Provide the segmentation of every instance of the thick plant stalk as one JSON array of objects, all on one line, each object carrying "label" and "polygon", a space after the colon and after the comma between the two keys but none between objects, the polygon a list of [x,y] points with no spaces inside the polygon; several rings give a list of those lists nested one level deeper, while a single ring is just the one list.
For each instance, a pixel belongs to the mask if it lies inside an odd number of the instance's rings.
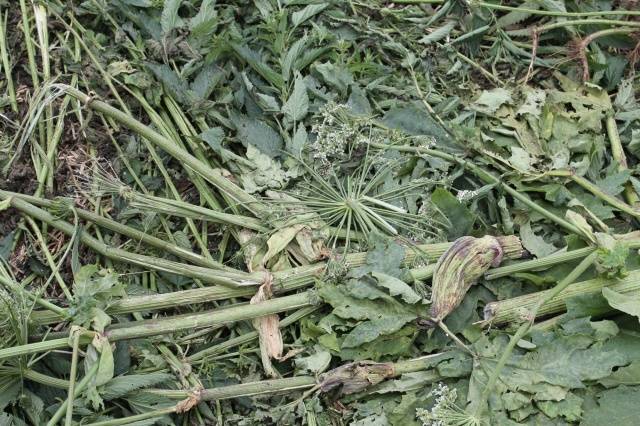
[{"label": "thick plant stalk", "polygon": [[517,343],[526,336],[532,326],[540,308],[553,299],[570,285],[596,261],[598,254],[596,250],[585,258],[562,280],[552,289],[538,297],[530,310],[524,314],[523,321],[515,333],[511,338],[506,348],[500,357],[493,371],[491,372],[479,399],[473,401],[467,408],[467,412],[475,419],[481,419],[488,408],[488,400],[500,375],[501,372]]},{"label": "thick plant stalk", "polygon": [[[222,286],[206,287],[159,294],[128,297],[117,301],[110,305],[107,312],[112,315],[164,309],[177,306],[202,303],[233,298],[250,297],[255,294],[255,287],[250,286],[233,288]],[[285,293],[310,286],[323,275],[327,267],[327,263],[303,266],[273,273],[274,281],[274,293],[279,294]],[[58,312],[36,311],[32,313],[31,319],[36,325],[49,324],[62,320],[65,315],[64,309],[58,307]],[[404,279],[407,283],[430,278],[433,274],[435,267],[434,263],[429,265],[408,270]],[[429,262],[437,259],[452,243],[438,243],[429,245],[422,245],[417,247]],[[351,269],[366,264],[366,253],[355,253],[345,256],[345,262]],[[418,251],[407,251],[403,264],[410,265],[417,259]],[[505,258],[517,258],[519,252],[515,246],[505,248]]]},{"label": "thick plant stalk", "polygon": [[[232,385],[211,389],[204,389],[199,394],[202,401],[221,400],[246,396],[256,396],[307,389],[318,386],[322,380],[312,376],[296,376],[289,378],[269,380]],[[453,357],[455,352],[447,352],[428,355],[395,363],[374,363],[380,365],[386,365],[390,371],[389,378],[397,377],[403,374],[427,370],[442,361]],[[146,389],[141,392],[167,397],[173,399],[185,399],[193,392],[182,390],[151,389]],[[322,375],[321,377],[330,377],[332,372],[336,372],[345,366],[341,366]],[[435,374],[433,380],[439,380],[439,375]]]},{"label": "thick plant stalk", "polygon": [[[605,287],[620,293],[633,293],[640,292],[640,269],[629,273],[626,277],[618,279],[604,278],[597,278],[569,285],[555,297],[543,304],[537,312],[537,318],[566,311],[566,301],[576,296],[598,296]],[[523,310],[531,310],[539,300],[552,292],[551,289],[500,301],[488,303],[484,311],[484,324],[498,325],[520,321]]]},{"label": "thick plant stalk", "polygon": [[[203,267],[224,269],[229,270],[233,269],[213,260],[208,259],[189,250],[178,246],[162,239],[150,235],[146,233],[90,211],[75,207],[76,212],[80,218],[94,223],[99,226],[104,228],[126,236],[137,242],[139,241],[161,250],[168,252],[182,259]],[[52,208],[56,203],[56,201],[13,192],[0,190],[0,194],[4,197],[16,197],[24,200],[39,207]]]},{"label": "thick plant stalk", "polygon": [[[308,291],[303,293],[273,299],[254,305],[240,304],[221,309],[192,314],[126,323],[122,327],[106,329],[105,334],[111,342],[161,335],[194,328],[219,327],[232,323],[318,304],[319,300],[313,291]],[[68,347],[69,338],[59,338],[4,349],[0,349],[0,360],[17,356],[49,351]],[[94,332],[84,332],[79,339],[81,344],[88,343],[94,336]]]},{"label": "thick plant stalk", "polygon": [[[607,116],[606,123],[607,132],[611,147],[611,152],[613,159],[617,161],[619,166],[618,169],[622,171],[628,169],[628,166],[626,158],[620,138],[615,118],[612,113]],[[640,198],[630,182],[625,185],[624,195],[628,204],[635,208],[640,201]]]},{"label": "thick plant stalk", "polygon": [[93,98],[77,89],[67,86],[65,89],[67,93],[79,100],[90,108],[111,118],[148,140],[199,174],[205,179],[236,201],[242,204],[249,210],[258,215],[268,213],[268,208],[241,188],[221,175],[217,170],[202,162],[169,139],[130,116],[102,101]]},{"label": "thick plant stalk", "polygon": [[[87,371],[85,375],[75,388],[74,393],[74,397],[79,397],[84,390],[88,385],[90,381],[97,372],[98,370],[99,362],[94,363],[89,371]],[[47,424],[47,426],[54,426],[61,420],[63,416],[67,411],[69,400],[67,399],[59,406],[57,410]]]},{"label": "thick plant stalk", "polygon": [[[94,238],[83,232],[79,235],[81,242],[90,247],[98,253],[113,260],[121,261],[142,267],[182,275],[213,284],[219,284],[233,287],[258,285],[262,279],[254,274],[229,272],[222,270],[217,270],[175,262],[129,252],[121,249],[110,247]],[[66,221],[57,219],[49,213],[21,199],[13,197],[7,197],[0,193],[0,198],[10,200],[11,206],[34,218],[45,222],[70,236],[74,234],[74,227]]]}]

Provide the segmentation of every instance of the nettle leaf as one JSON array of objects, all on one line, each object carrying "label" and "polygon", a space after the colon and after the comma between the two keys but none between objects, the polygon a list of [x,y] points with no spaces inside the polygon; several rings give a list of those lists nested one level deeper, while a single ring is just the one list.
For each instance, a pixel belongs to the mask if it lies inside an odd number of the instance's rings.
[{"label": "nettle leaf", "polygon": [[640,296],[631,294],[622,294],[605,287],[602,289],[602,293],[611,307],[640,319]]},{"label": "nettle leaf", "polygon": [[230,45],[238,57],[249,64],[249,66],[267,81],[280,90],[284,87],[284,81],[283,76],[276,72],[263,61],[259,54],[255,52],[245,45],[240,45],[236,43],[230,43]]},{"label": "nettle leaf", "polygon": [[138,389],[139,389],[160,384],[173,378],[173,375],[167,373],[151,372],[151,373],[135,375],[137,374],[114,377],[101,388],[102,397],[106,400],[110,400],[122,397]]},{"label": "nettle leaf", "polygon": [[282,111],[289,122],[294,122],[302,120],[307,115],[309,106],[309,99],[306,86],[301,75],[297,75],[294,85],[294,89],[286,103],[282,106]]},{"label": "nettle leaf", "polygon": [[407,284],[401,280],[392,276],[379,272],[372,272],[373,277],[377,278],[378,285],[387,288],[392,296],[400,296],[407,303],[414,304],[421,300],[421,297]]},{"label": "nettle leaf", "polygon": [[299,11],[292,13],[291,18],[291,22],[294,28],[297,27],[314,16],[318,14],[328,7],[330,3],[320,3],[316,4],[312,4],[308,5],[303,9]]},{"label": "nettle leaf", "polygon": [[119,282],[119,278],[117,274],[109,270],[103,269],[99,269],[97,265],[85,265],[80,268],[78,272],[74,275],[74,299],[71,304],[70,314],[72,315],[73,323],[79,325],[86,327],[90,325],[97,331],[103,331],[106,326],[110,324],[111,320],[110,316],[104,312],[111,304],[121,297],[126,295],[123,285]]},{"label": "nettle leaf", "polygon": [[272,158],[280,156],[285,143],[279,133],[263,121],[240,114],[231,114],[231,119],[237,130],[237,136],[241,143],[246,147],[252,145],[257,148],[263,153]]},{"label": "nettle leaf", "polygon": [[198,38],[203,38],[213,33],[217,27],[218,19],[217,12],[215,8],[216,0],[203,0],[203,1],[197,14],[189,21],[189,28],[193,37]]},{"label": "nettle leaf", "polygon": [[288,81],[291,76],[292,72],[297,71],[294,67],[296,61],[304,52],[307,46],[308,37],[305,35],[294,42],[281,60],[281,64],[282,76],[285,81]]},{"label": "nettle leaf", "polygon": [[179,27],[183,25],[183,21],[178,14],[178,11],[181,5],[182,0],[165,0],[162,12],[160,21],[163,33],[167,34],[174,29]]},{"label": "nettle leaf", "polygon": [[438,28],[437,28],[428,34],[422,37],[418,42],[422,44],[429,44],[434,43],[448,36],[455,26],[457,21],[450,21]]},{"label": "nettle leaf", "polygon": [[190,92],[188,83],[183,79],[172,69],[168,65],[164,64],[146,63],[147,66],[161,83],[167,92],[179,102],[182,103],[186,103],[193,99],[193,96]]},{"label": "nettle leaf", "polygon": [[353,348],[369,342],[373,341],[382,335],[387,335],[395,332],[399,330],[407,323],[415,320],[417,316],[414,314],[388,315],[382,312],[378,313],[379,318],[375,318],[371,320],[360,323],[347,335],[342,344],[342,348]]},{"label": "nettle leaf", "polygon": [[479,112],[489,115],[493,115],[503,104],[512,102],[512,92],[506,89],[499,88],[488,90],[484,90],[476,101],[471,106],[471,108]]},{"label": "nettle leaf", "polygon": [[523,246],[532,254],[539,258],[545,257],[559,250],[552,244],[546,242],[543,237],[535,234],[531,227],[531,223],[528,221],[520,226],[520,236]]}]

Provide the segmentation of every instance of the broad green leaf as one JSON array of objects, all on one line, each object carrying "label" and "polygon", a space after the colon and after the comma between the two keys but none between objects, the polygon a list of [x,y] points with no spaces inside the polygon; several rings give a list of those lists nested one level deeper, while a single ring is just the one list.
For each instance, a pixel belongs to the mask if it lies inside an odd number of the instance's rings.
[{"label": "broad green leaf", "polygon": [[611,375],[600,380],[599,383],[608,388],[615,387],[619,385],[640,385],[640,361],[633,361],[630,365],[622,367],[612,373]]},{"label": "broad green leaf", "polygon": [[166,34],[172,30],[176,28],[181,26],[183,22],[178,13],[182,0],[165,0],[160,21],[163,33]]},{"label": "broad green leaf", "polygon": [[302,120],[307,114],[309,106],[309,100],[306,86],[302,78],[299,74],[295,80],[294,89],[287,101],[282,107],[282,111],[289,122],[294,122]]},{"label": "broad green leaf", "polygon": [[419,136],[430,136],[434,138],[434,142],[438,146],[450,148],[455,147],[455,143],[438,122],[425,111],[417,106],[410,104],[399,104],[402,106],[393,107],[386,113],[382,119],[383,124],[393,129],[402,130],[410,135]]},{"label": "broad green leaf", "polygon": [[543,237],[535,234],[531,227],[531,223],[528,221],[520,226],[520,236],[523,246],[532,254],[539,258],[545,257],[559,250],[552,244],[546,242]]},{"label": "broad green leaf", "polygon": [[431,200],[444,215],[449,220],[450,224],[448,235],[452,240],[468,234],[471,230],[475,217],[464,204],[463,204],[446,189],[439,187],[431,194]]},{"label": "broad green leaf", "polygon": [[305,35],[294,42],[289,49],[281,61],[282,76],[285,82],[289,80],[293,72],[298,70],[295,69],[294,65],[297,59],[304,53],[307,43],[308,37]]},{"label": "broad green leaf", "polygon": [[213,33],[217,27],[218,19],[217,13],[215,7],[216,0],[203,0],[203,1],[197,14],[189,21],[189,28],[193,37],[198,38],[203,38]]},{"label": "broad green leaf", "polygon": [[267,65],[259,55],[248,47],[244,45],[240,45],[235,43],[229,43],[238,57],[249,64],[249,66],[255,70],[262,77],[277,88],[282,89],[284,85],[284,80],[282,76]]},{"label": "broad green leaf", "polygon": [[263,121],[248,117],[241,114],[232,114],[231,119],[237,130],[237,136],[241,143],[246,147],[252,145],[260,150],[264,154],[272,158],[278,157],[281,153],[284,145],[283,137]]},{"label": "broad green leaf", "polygon": [[600,393],[597,398],[597,405],[592,406],[585,410],[580,426],[600,426],[604,425],[627,426],[636,426],[640,417],[640,387],[628,387],[623,385],[616,388],[607,390]]},{"label": "broad green leaf", "polygon": [[291,18],[291,22],[294,28],[297,27],[314,16],[321,12],[329,6],[329,3],[318,3],[316,4],[309,4],[303,9],[299,11],[292,13]]},{"label": "broad green leaf", "polygon": [[222,148],[222,142],[224,138],[225,134],[223,129],[219,127],[215,127],[206,130],[199,135],[199,138],[206,142],[213,150],[215,152],[219,154]]},{"label": "broad green leaf", "polygon": [[622,294],[605,287],[602,289],[602,293],[608,302],[610,306],[618,310],[626,313],[630,315],[635,316],[640,320],[640,295],[634,294]]},{"label": "broad green leaf", "polygon": [[296,370],[302,372],[309,372],[314,374],[318,374],[324,372],[329,366],[332,358],[330,352],[321,349],[313,354],[306,357],[296,358],[295,360]]}]

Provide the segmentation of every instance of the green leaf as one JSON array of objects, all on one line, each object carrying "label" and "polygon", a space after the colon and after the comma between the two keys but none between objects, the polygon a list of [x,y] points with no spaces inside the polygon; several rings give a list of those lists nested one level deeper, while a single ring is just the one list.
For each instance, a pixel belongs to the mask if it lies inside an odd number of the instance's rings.
[{"label": "green leaf", "polygon": [[110,400],[122,397],[129,393],[142,388],[157,385],[169,380],[173,377],[171,374],[154,372],[143,374],[136,374],[114,377],[101,388],[102,397],[106,400]]},{"label": "green leaf", "polygon": [[431,201],[436,205],[439,210],[443,212],[451,224],[449,230],[448,235],[449,239],[455,239],[469,234],[474,223],[475,217],[471,211],[446,189],[439,187],[431,194]]},{"label": "green leaf", "polygon": [[489,90],[484,90],[476,101],[470,106],[477,111],[489,115],[493,115],[503,104],[512,102],[512,92],[503,88],[497,88]]},{"label": "green leaf", "polygon": [[309,372],[314,374],[318,374],[324,372],[329,366],[332,358],[330,352],[320,349],[312,355],[306,357],[296,358],[295,360],[296,370],[302,372]]},{"label": "green leaf", "polygon": [[212,148],[214,152],[220,154],[222,147],[222,142],[225,136],[224,131],[221,127],[215,127],[206,130],[198,136],[198,137],[204,141]]},{"label": "green leaf", "polygon": [[316,4],[312,4],[308,5],[303,9],[299,11],[295,12],[291,15],[291,22],[294,28],[297,27],[309,19],[321,12],[329,6],[329,3],[320,3]]},{"label": "green leaf", "polygon": [[307,93],[307,89],[301,75],[298,75],[295,81],[294,89],[286,103],[282,106],[282,111],[289,122],[294,122],[302,120],[307,115],[309,106],[309,99]]},{"label": "green leaf", "polygon": [[288,50],[284,57],[282,58],[281,63],[282,76],[285,82],[289,80],[293,72],[298,70],[293,67],[297,59],[304,53],[307,43],[308,37],[305,35],[294,42]]},{"label": "green leaf", "polygon": [[606,193],[613,196],[620,194],[624,189],[624,185],[628,182],[631,175],[631,171],[627,169],[615,173],[609,174],[603,179],[595,181],[595,184]]},{"label": "green leaf", "polygon": [[436,145],[451,148],[455,143],[453,140],[436,120],[424,110],[414,105],[406,104],[392,108],[386,113],[382,119],[383,124],[390,128],[404,131],[410,135],[419,136],[430,136],[434,138]]},{"label": "green leaf", "polygon": [[417,316],[415,314],[399,315],[387,315],[379,314],[380,318],[360,323],[347,335],[342,344],[342,348],[351,348],[359,346],[365,343],[374,341],[381,335],[385,335],[393,333],[399,330],[407,323],[415,320]]},{"label": "green leaf", "polygon": [[189,28],[191,32],[191,36],[197,38],[203,38],[213,33],[217,27],[218,19],[217,13],[215,7],[216,0],[203,0],[203,1],[197,14],[189,21]]},{"label": "green leaf", "polygon": [[633,361],[630,365],[622,367],[612,373],[611,375],[600,380],[599,383],[608,388],[609,388],[621,385],[640,385],[640,361]]},{"label": "green leaf", "polygon": [[581,426],[600,426],[604,425],[627,426],[634,426],[638,424],[638,418],[640,418],[640,387],[634,387],[620,386],[616,388],[604,391],[598,395],[597,405],[591,407],[586,409],[582,419]]},{"label": "green leaf", "polygon": [[258,54],[245,45],[241,45],[234,43],[230,43],[230,45],[238,57],[248,63],[250,67],[254,69],[257,73],[270,83],[280,90],[284,87],[284,80],[282,76],[267,65]]},{"label": "green leaf", "polygon": [[429,44],[434,43],[448,36],[456,24],[456,21],[450,21],[442,26],[433,30],[433,31],[419,39],[418,42],[422,44]]},{"label": "green leaf", "polygon": [[183,0],[165,0],[162,12],[160,21],[163,33],[166,34],[175,28],[180,27],[183,23],[182,19],[178,16],[178,11]]},{"label": "green leaf", "polygon": [[539,258],[545,257],[559,250],[552,244],[546,242],[541,235],[540,237],[534,233],[531,227],[531,223],[528,221],[520,226],[520,236],[523,246],[532,254]]},{"label": "green leaf", "polygon": [[279,157],[284,146],[284,142],[279,133],[263,121],[245,116],[241,114],[232,114],[231,119],[237,130],[237,136],[241,143],[246,147],[251,145],[257,148],[264,154],[272,158]]},{"label": "green leaf", "polygon": [[630,315],[635,316],[640,320],[640,296],[632,294],[622,294],[605,287],[602,289],[602,293],[608,302],[610,306],[618,310],[626,313]]},{"label": "green leaf", "polygon": [[379,272],[372,272],[373,277],[377,279],[379,285],[387,288],[392,296],[400,295],[405,302],[410,304],[414,304],[421,300],[421,298],[409,285],[395,277]]}]

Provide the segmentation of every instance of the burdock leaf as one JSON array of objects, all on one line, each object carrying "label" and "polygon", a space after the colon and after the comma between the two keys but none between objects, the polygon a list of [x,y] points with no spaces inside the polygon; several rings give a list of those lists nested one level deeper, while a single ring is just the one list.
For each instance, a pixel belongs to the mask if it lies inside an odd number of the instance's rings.
[{"label": "burdock leaf", "polygon": [[307,93],[307,88],[302,78],[299,74],[295,79],[294,89],[286,103],[282,106],[282,111],[287,119],[291,122],[298,121],[304,118],[308,112],[309,100]]},{"label": "burdock leaf", "polygon": [[633,426],[637,425],[640,414],[640,388],[636,387],[628,387],[623,385],[616,388],[604,391],[598,395],[598,402],[597,406],[592,406],[585,411],[580,426],[600,426],[609,424],[619,426]]},{"label": "burdock leaf", "polygon": [[628,294],[622,294],[605,287],[602,289],[602,293],[611,307],[640,319],[640,298],[638,295]]}]

